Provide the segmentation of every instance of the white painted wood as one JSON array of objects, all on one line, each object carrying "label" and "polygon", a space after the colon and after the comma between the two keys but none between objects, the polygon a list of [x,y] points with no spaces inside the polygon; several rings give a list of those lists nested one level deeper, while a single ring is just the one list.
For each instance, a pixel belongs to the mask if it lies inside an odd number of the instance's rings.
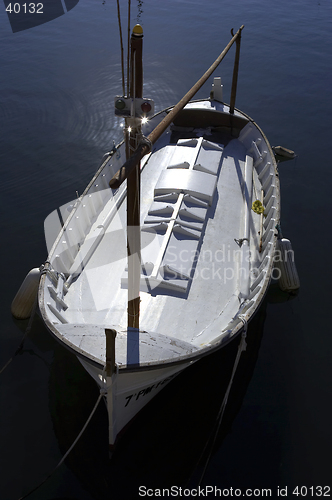
[{"label": "white painted wood", "polygon": [[252,201],[253,181],[253,158],[247,154],[244,170],[243,196],[244,200],[244,210],[243,208],[244,222],[243,238],[241,241],[241,253],[239,277],[240,283],[240,295],[241,300],[245,300],[248,298],[250,289],[250,262],[251,258],[250,253],[250,226],[249,221],[250,221]]},{"label": "white painted wood", "polygon": [[30,318],[37,295],[39,282],[40,278],[40,268],[33,268],[26,276],[13,300],[11,306],[11,312],[13,316],[17,319],[26,319]]}]

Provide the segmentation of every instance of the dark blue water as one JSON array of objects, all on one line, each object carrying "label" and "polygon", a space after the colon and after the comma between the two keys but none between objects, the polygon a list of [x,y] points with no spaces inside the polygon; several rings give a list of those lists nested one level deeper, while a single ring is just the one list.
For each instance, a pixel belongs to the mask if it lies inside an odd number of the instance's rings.
[{"label": "dark blue water", "polygon": [[[300,295],[287,301],[273,290],[250,333],[250,344],[217,443],[202,484],[225,489],[271,488],[273,498],[278,498],[278,488],[288,488],[286,498],[295,498],[293,488],[302,486],[300,497],[314,498],[321,492],[317,487],[331,486],[332,447],[330,286],[331,274],[331,166],[330,153],[332,122],[332,3],[328,0],[187,0],[148,1],[132,2],[132,26],[138,19],[144,28],[144,95],[155,100],[157,111],[177,102],[206,70],[230,40],[230,29],[245,25],[242,40],[237,106],[255,119],[273,144],[294,149],[298,159],[280,165],[283,234],[292,241],[301,282]],[[101,156],[121,137],[120,123],[113,115],[113,97],[121,92],[121,73],[116,1],[81,0],[70,12],[38,27],[13,33],[3,4],[0,8],[0,40],[1,296],[1,367],[19,346],[26,323],[12,321],[10,304],[26,273],[46,260],[43,222],[49,213],[83,191],[98,165]],[[85,500],[139,497],[138,485],[153,487],[194,484],[189,481],[222,399],[224,373],[236,352],[236,346],[224,356],[202,363],[170,385],[130,428],[111,464],[105,447],[107,428],[105,409],[101,406],[73,453],[51,478],[28,498],[35,500]],[[77,362],[52,340],[37,317],[23,350],[1,376],[1,437],[0,500],[16,500],[39,484],[53,469],[77,435],[97,399],[99,392]],[[229,101],[234,51],[226,57],[216,75],[223,77],[225,100]],[[210,83],[199,91],[197,98],[209,95]],[[127,2],[121,2],[121,11],[125,20]]]}]

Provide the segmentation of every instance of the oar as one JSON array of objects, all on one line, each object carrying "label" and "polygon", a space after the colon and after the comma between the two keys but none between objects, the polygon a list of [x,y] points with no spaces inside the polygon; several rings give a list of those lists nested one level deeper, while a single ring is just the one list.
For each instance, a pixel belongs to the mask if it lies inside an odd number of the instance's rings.
[{"label": "oar", "polygon": [[[264,213],[264,209],[262,209],[262,213],[260,215],[260,239],[259,250],[260,254],[262,252],[263,238],[263,229]],[[261,189],[261,203],[263,207],[264,195],[264,191],[265,190]]]},{"label": "oar", "polygon": [[116,189],[121,185],[142,158],[151,151],[152,146],[164,132],[178,114],[192,98],[203,85],[221,62],[235,41],[241,36],[241,32],[245,25],[242,25],[235,35],[232,38],[228,44],[215,61],[199,80],[196,83],[174,107],[149,135],[148,137],[144,139],[133,154],[116,173],[111,180],[109,184],[111,188]]},{"label": "oar", "polygon": [[240,277],[239,297],[244,300],[248,298],[250,291],[250,215],[252,203],[253,177],[253,158],[247,154],[244,172],[244,184],[243,188],[244,194],[244,229],[243,231],[244,235],[241,246],[241,265],[239,279]]}]

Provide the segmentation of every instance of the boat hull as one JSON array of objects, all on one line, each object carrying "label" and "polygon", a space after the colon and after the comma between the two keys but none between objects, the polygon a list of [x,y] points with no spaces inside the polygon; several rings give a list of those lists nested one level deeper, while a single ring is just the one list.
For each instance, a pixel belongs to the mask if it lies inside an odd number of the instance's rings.
[{"label": "boat hull", "polygon": [[[156,153],[142,163],[141,172],[143,190],[142,227],[146,234],[157,234],[157,259],[149,252],[141,279],[141,329],[131,333],[126,327],[128,280],[125,264],[114,265],[121,260],[118,254],[109,262],[110,245],[120,241],[115,220],[125,218],[126,187],[122,187],[112,193],[108,182],[124,162],[124,146],[120,145],[105,160],[80,198],[73,205],[73,209],[53,245],[39,286],[39,305],[43,319],[53,336],[78,356],[81,363],[96,382],[105,398],[109,419],[109,442],[112,447],[118,435],[142,408],[178,374],[201,357],[221,348],[242,332],[261,304],[268,288],[273,268],[273,257],[276,244],[275,226],[279,223],[279,187],[276,163],[270,145],[260,128],[246,115],[238,111],[232,117],[226,104],[205,100],[190,103],[160,141]],[[112,375],[106,375],[106,348],[105,329],[116,329],[115,352],[115,368]],[[166,114],[165,109],[146,124],[145,135],[159,123]],[[255,199],[261,200],[265,213],[254,213],[251,206]],[[205,257],[194,261],[180,259],[184,256],[199,255]],[[170,206],[178,215],[169,218]],[[228,255],[236,255],[232,261],[227,261]],[[188,222],[188,212],[192,219]]]},{"label": "boat hull", "polygon": [[97,383],[101,391],[104,396],[109,416],[109,444],[111,449],[123,431],[139,412],[173,379],[194,362],[188,362],[169,367],[146,370],[141,370],[137,372],[119,372],[111,377],[107,377],[102,369],[78,357],[79,360],[85,369]]}]

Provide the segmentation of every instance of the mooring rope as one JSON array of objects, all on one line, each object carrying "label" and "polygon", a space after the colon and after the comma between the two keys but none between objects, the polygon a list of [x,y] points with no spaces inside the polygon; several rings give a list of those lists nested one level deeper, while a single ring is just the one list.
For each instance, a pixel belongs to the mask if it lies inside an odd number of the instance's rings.
[{"label": "mooring rope", "polygon": [[22,350],[24,342],[30,331],[33,323],[34,318],[37,308],[38,299],[38,295],[36,292],[36,297],[33,306],[32,310],[27,327],[25,331],[22,339],[18,347],[11,358],[7,361],[0,371],[0,376],[4,371],[9,365],[20,351]]},{"label": "mooring rope", "polygon": [[[13,355],[5,364],[1,369],[0,371],[0,375],[2,374],[5,369],[6,369],[16,356],[16,355],[20,353],[23,347],[26,338],[30,332],[32,327],[33,321],[37,310],[38,300],[38,292],[36,292],[36,294],[28,324],[23,336],[23,337],[18,347]],[[40,281],[40,277],[44,274],[50,271],[50,263],[46,260],[39,268],[41,272],[39,279]]]},{"label": "mooring rope", "polygon": [[[29,496],[43,485],[54,473],[62,464],[75,446],[81,437],[93,416],[98,406],[100,401],[107,393],[107,387],[104,382],[104,387],[100,388],[100,393],[95,405],[83,427],[78,435],[75,440],[67,451],[53,470],[48,474],[44,480],[26,494],[18,499],[23,500]],[[25,340],[31,329],[33,322],[34,317],[37,309],[38,299],[38,293],[36,293],[36,296],[31,314],[28,324],[23,337],[19,346],[12,357],[10,358],[0,371],[0,375],[4,371],[14,358],[21,350],[23,346]],[[102,380],[104,380],[104,373],[106,368],[105,364],[102,374]],[[42,274],[48,270],[48,269],[42,271]]]},{"label": "mooring rope", "polygon": [[205,445],[203,450],[197,463],[198,464],[201,462],[202,458],[206,452],[209,446],[209,451],[203,467],[203,470],[198,481],[197,486],[200,486],[205,474],[212,455],[213,450],[224,414],[233,382],[235,376],[242,352],[246,350],[247,322],[244,317],[239,315],[238,317],[242,322],[244,326],[243,331],[241,335],[241,339],[233,367],[231,377],[218,413],[216,420],[215,430],[211,434]]},{"label": "mooring rope", "polygon": [[104,389],[101,389],[99,396],[96,402],[94,407],[89,416],[82,429],[73,443],[59,462],[53,470],[48,474],[44,480],[26,494],[17,500],[23,500],[29,496],[43,485],[55,472],[62,464],[73,449],[81,437],[93,416],[104,394]]}]

